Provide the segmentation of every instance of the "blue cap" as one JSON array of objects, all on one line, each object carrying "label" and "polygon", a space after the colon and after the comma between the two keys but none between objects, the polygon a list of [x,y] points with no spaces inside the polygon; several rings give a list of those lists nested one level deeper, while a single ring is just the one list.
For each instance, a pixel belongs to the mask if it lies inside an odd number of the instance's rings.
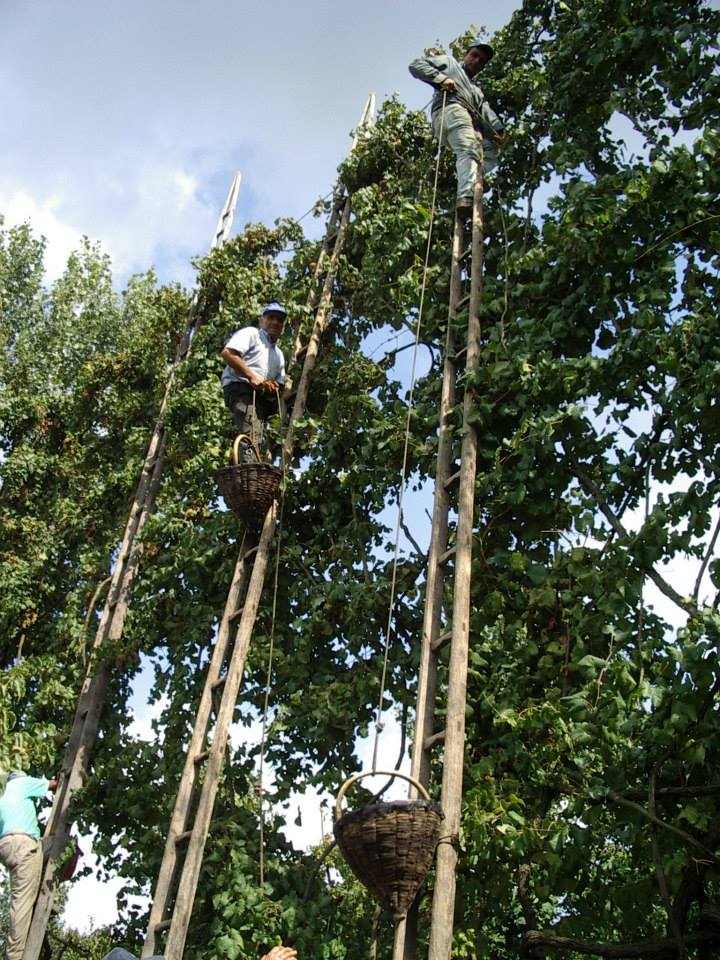
[{"label": "blue cap", "polygon": [[26,776],[25,772],[21,770],[14,770],[9,773],[7,778],[8,782],[15,779],[21,778]]},{"label": "blue cap", "polygon": [[478,35],[469,46],[468,49],[477,48],[485,50],[488,57],[488,62],[494,55],[494,49]]},{"label": "blue cap", "polygon": [[276,312],[286,316],[286,310],[282,307],[280,303],[274,301],[267,304],[262,312],[262,316],[270,312]]}]

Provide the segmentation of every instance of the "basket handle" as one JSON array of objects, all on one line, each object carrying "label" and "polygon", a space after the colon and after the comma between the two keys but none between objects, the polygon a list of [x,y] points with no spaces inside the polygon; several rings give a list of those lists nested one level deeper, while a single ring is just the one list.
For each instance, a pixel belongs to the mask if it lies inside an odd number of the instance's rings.
[{"label": "basket handle", "polygon": [[233,442],[231,460],[233,466],[238,466],[238,455],[240,444],[241,442],[246,441],[250,446],[259,464],[261,461],[260,451],[250,435],[246,434],[238,434]]},{"label": "basket handle", "polygon": [[397,771],[390,771],[374,770],[364,772],[354,775],[347,779],[340,789],[337,798],[335,806],[335,819],[338,820],[341,815],[341,803],[347,790],[355,783],[364,777],[373,776],[388,776],[392,778],[402,778],[408,782],[422,795],[423,799],[429,801],[430,797],[426,789],[415,779],[411,776]]}]

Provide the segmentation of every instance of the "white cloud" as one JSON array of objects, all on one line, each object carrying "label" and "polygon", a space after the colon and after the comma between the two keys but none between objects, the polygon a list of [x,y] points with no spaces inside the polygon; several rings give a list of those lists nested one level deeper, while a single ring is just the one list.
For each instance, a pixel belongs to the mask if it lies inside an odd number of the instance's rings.
[{"label": "white cloud", "polygon": [[46,273],[50,282],[62,274],[69,256],[80,245],[81,233],[59,215],[65,199],[59,194],[53,194],[42,201],[32,197],[22,188],[12,188],[0,182],[0,211],[4,213],[6,227],[13,226],[29,222],[35,236],[44,236],[48,239],[45,257]]}]

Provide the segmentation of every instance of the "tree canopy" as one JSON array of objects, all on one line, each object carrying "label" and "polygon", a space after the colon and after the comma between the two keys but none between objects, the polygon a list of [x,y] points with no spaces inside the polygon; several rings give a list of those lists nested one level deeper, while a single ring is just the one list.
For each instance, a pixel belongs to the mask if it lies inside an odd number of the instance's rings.
[{"label": "tree canopy", "polygon": [[[718,710],[718,446],[720,210],[717,43],[720,15],[705,3],[634,0],[528,0],[493,40],[497,53],[483,75],[483,88],[509,129],[494,191],[487,196],[482,363],[476,377],[473,423],[479,438],[464,799],[454,952],[472,957],[711,957],[718,949],[720,810]],[[268,751],[278,811],[300,782],[332,793],[356,767],[355,742],[370,726],[377,701],[390,587],[393,532],[384,509],[398,494],[409,389],[402,351],[417,321],[431,203],[434,148],[427,116],[390,99],[339,174],[352,193],[353,213],[284,505]],[[107,579],[188,302],[187,292],[138,275],[117,295],[105,256],[87,242],[49,291],[42,282],[43,243],[24,227],[3,230],[0,246],[1,640],[0,763],[49,768],[59,758]],[[76,806],[79,824],[92,831],[106,871],[121,871],[133,889],[147,892],[159,864],[177,782],[239,542],[239,522],[221,504],[213,476],[226,455],[232,428],[221,402],[218,355],[230,331],[253,319],[265,299],[283,299],[296,330],[307,331],[312,318],[307,303],[319,248],[291,221],[252,226],[199,263],[202,322],[167,413],[167,463],[155,512],[143,530],[143,558],[121,647],[103,652],[113,663],[113,681],[91,777]],[[265,889],[257,887],[256,745],[238,735],[225,766],[186,955],[190,957],[251,957],[277,937],[326,958],[366,958],[373,940],[387,956],[392,930],[333,853],[331,873],[269,829]],[[434,477],[455,188],[453,158],[443,154],[420,337],[426,364],[415,385],[410,447],[410,503]],[[410,531],[401,553],[386,700],[411,738],[426,559],[409,510]],[[248,728],[262,709],[272,598],[268,589],[262,602],[236,720]],[[151,696],[159,708],[155,744],[133,737],[126,697],[140,666],[154,674]],[[135,907],[123,905],[120,925],[129,942],[143,925]],[[426,900],[421,905],[421,939],[427,935]]]}]

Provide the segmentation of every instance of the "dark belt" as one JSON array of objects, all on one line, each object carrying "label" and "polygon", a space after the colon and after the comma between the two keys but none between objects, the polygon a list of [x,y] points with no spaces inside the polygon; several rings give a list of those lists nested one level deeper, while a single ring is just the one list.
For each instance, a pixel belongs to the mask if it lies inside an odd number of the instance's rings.
[{"label": "dark belt", "polygon": [[226,406],[232,411],[237,401],[248,405],[252,404],[254,394],[256,413],[260,419],[267,420],[278,412],[277,398],[275,394],[261,395],[254,391],[248,382],[237,381],[223,386],[223,393]]}]

